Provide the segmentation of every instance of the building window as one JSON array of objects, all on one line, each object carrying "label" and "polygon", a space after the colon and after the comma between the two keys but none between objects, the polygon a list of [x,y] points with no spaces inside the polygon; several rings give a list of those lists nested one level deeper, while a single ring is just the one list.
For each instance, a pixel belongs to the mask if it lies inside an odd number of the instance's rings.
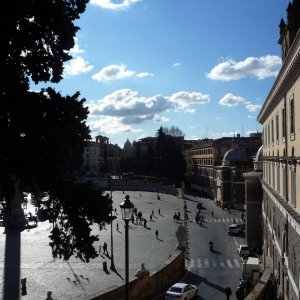
[{"label": "building window", "polygon": [[272,186],[275,190],[275,164],[273,161],[272,166]]},{"label": "building window", "polygon": [[270,124],[268,124],[268,147],[270,144]]},{"label": "building window", "polygon": [[286,130],[286,120],[285,111],[285,107],[282,107],[281,116],[282,116],[281,118],[282,124],[281,123],[282,127],[281,125],[282,133],[282,142],[285,142]]},{"label": "building window", "polygon": [[295,121],[294,104],[294,97],[293,95],[290,99],[289,103],[290,117],[290,137],[293,141],[295,137],[294,138],[295,132]]},{"label": "building window", "polygon": [[273,146],[274,144],[274,121],[272,117],[271,124],[271,140]]},{"label": "building window", "polygon": [[280,163],[278,163],[277,166],[277,192],[280,193]]},{"label": "building window", "polygon": [[279,144],[279,118],[278,113],[276,113],[275,122],[275,128],[276,140],[276,144]]},{"label": "building window", "polygon": [[283,196],[286,200],[286,167],[287,166],[283,165]]},{"label": "building window", "polygon": [[291,167],[291,205],[294,207],[296,207],[296,167],[297,166],[293,165]]}]

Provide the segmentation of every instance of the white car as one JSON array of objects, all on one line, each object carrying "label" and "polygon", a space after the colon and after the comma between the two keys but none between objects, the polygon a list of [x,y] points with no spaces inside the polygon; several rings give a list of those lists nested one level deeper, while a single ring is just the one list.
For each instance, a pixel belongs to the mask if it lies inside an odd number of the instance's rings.
[{"label": "white car", "polygon": [[250,250],[248,246],[246,245],[240,245],[237,251],[238,251],[239,256],[241,257],[245,256],[249,256],[250,254]]},{"label": "white car", "polygon": [[165,296],[165,300],[175,300],[173,299],[180,300],[188,300],[193,298],[197,296],[198,294],[198,290],[196,286],[194,285],[189,284],[185,283],[177,283],[173,285],[172,285],[166,293]]}]

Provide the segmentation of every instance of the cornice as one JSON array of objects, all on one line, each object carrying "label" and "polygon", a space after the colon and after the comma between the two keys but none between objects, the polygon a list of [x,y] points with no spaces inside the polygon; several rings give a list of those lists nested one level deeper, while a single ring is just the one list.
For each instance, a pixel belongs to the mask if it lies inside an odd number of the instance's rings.
[{"label": "cornice", "polygon": [[272,111],[272,109],[281,99],[284,95],[289,86],[293,84],[300,72],[300,30],[298,30],[297,34],[288,54],[284,61],[282,66],[276,79],[269,93],[257,118],[257,121],[262,124],[268,116],[268,112]]}]

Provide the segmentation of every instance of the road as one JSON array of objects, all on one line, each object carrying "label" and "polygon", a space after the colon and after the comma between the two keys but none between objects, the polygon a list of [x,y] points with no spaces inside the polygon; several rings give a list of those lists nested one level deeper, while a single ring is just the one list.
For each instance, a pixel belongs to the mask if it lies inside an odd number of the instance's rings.
[{"label": "road", "polygon": [[[227,211],[217,207],[213,201],[208,199],[201,199],[203,206],[201,212],[204,216],[205,220],[202,227],[194,221],[197,210],[196,205],[199,198],[190,197],[187,201],[187,210],[189,215],[188,230],[188,242],[189,240],[187,255],[186,266],[189,271],[188,275],[184,279],[185,282],[193,284],[198,287],[199,296],[195,299],[226,299],[224,292],[224,287],[229,286],[233,292],[231,298],[235,299],[235,291],[242,273],[242,263],[240,258],[237,253],[237,246],[246,242],[244,237],[235,237],[228,235],[227,231],[228,225],[232,224],[234,217],[237,222],[241,222],[241,212],[233,210]],[[214,252],[209,251],[208,243],[211,239],[214,243]],[[162,295],[158,300],[165,299]],[[211,215],[213,210],[214,216]]]}]

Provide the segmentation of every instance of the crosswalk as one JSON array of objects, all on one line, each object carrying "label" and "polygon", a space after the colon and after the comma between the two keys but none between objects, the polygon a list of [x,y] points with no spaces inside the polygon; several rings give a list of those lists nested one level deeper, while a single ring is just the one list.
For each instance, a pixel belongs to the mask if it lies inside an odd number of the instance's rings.
[{"label": "crosswalk", "polygon": [[240,218],[204,218],[204,222],[209,223],[231,223],[229,224],[236,223],[240,223],[245,222]]},{"label": "crosswalk", "polygon": [[236,258],[226,258],[218,260],[217,259],[209,258],[191,258],[188,260],[186,260],[186,267],[189,271],[193,268],[203,269],[214,268],[222,268],[226,269],[241,268],[242,263],[241,263],[240,259]]}]

